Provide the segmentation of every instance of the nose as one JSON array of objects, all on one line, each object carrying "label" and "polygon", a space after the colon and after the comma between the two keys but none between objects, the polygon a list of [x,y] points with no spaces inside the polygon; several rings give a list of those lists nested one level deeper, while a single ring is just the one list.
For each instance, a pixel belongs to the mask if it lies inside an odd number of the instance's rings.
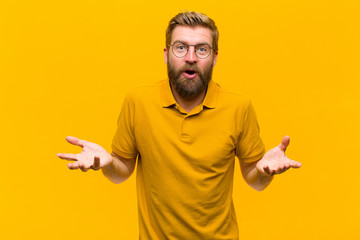
[{"label": "nose", "polygon": [[197,57],[195,53],[195,46],[189,46],[188,52],[187,53],[185,57],[185,61],[191,63],[196,63],[197,61]]}]

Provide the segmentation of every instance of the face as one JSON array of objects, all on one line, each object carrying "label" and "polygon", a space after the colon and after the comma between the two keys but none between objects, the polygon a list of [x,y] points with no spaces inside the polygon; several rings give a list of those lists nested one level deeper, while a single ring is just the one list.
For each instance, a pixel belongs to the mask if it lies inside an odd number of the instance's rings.
[{"label": "face", "polygon": [[[194,47],[190,46],[187,54],[184,58],[179,58],[174,55],[171,46],[168,51],[166,47],[164,50],[164,58],[167,65],[169,79],[173,89],[183,98],[189,98],[197,96],[205,90],[212,76],[212,70],[216,63],[218,53],[211,50],[211,55],[204,59],[201,59],[196,56]],[[182,26],[177,26],[172,33],[171,44],[178,41],[191,45],[195,45],[201,43],[206,43],[212,46],[212,37],[211,30],[200,26],[196,27]]]}]

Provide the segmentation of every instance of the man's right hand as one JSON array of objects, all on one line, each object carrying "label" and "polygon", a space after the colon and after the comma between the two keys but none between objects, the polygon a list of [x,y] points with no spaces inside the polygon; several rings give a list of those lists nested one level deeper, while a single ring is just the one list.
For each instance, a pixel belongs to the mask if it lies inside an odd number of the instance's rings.
[{"label": "man's right hand", "polygon": [[77,154],[63,153],[58,153],[57,155],[59,158],[71,161],[76,161],[68,164],[67,165],[69,169],[80,169],[84,172],[88,171],[89,169],[98,170],[101,168],[111,165],[113,162],[113,158],[104,148],[97,144],[83,140],[73,137],[69,136],[65,139],[71,144],[82,147],[82,152]]}]

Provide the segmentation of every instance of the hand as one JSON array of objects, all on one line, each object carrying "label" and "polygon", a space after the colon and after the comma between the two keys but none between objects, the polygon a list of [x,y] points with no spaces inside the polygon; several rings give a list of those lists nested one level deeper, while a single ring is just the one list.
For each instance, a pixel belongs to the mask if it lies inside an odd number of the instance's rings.
[{"label": "hand", "polygon": [[256,168],[261,172],[267,175],[271,176],[275,174],[280,174],[284,172],[290,168],[297,168],[301,167],[301,163],[299,162],[294,161],[290,159],[285,155],[285,151],[289,144],[290,140],[289,136],[285,136],[282,140],[281,144],[265,153],[265,154],[261,160],[260,159],[256,165]]},{"label": "hand", "polygon": [[100,145],[83,140],[73,137],[69,136],[65,139],[71,144],[82,147],[82,151],[79,154],[61,153],[56,154],[59,158],[71,161],[75,161],[75,162],[67,164],[68,168],[73,170],[74,169],[80,169],[84,172],[88,171],[89,169],[98,170],[113,163],[113,157],[103,148]]}]

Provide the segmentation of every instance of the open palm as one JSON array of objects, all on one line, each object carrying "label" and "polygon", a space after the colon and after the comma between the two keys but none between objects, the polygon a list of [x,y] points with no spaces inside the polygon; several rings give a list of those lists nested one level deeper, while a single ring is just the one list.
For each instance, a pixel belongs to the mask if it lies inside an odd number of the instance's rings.
[{"label": "open palm", "polygon": [[83,140],[73,137],[69,136],[65,139],[71,144],[82,147],[82,152],[77,154],[65,153],[58,153],[57,155],[59,158],[71,161],[76,161],[68,164],[69,169],[81,169],[82,171],[86,171],[90,169],[99,170],[99,169],[112,163],[113,160],[112,157],[104,148],[97,144]]},{"label": "open palm", "polygon": [[265,154],[262,159],[258,162],[256,166],[259,171],[269,175],[279,174],[284,172],[290,168],[297,168],[301,167],[301,163],[290,159],[285,155],[286,148],[288,147],[290,140],[289,136],[285,136],[282,140],[281,144],[265,153]]}]

